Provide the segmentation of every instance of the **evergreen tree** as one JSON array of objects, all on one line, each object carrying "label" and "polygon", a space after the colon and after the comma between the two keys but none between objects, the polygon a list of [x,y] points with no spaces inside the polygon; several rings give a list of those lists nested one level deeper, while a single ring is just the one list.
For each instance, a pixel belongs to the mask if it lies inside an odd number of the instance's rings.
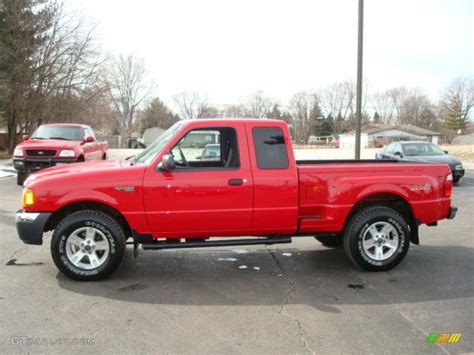
[{"label": "evergreen tree", "polygon": [[158,127],[166,129],[173,125],[175,122],[179,121],[179,117],[168,109],[168,107],[158,98],[154,98],[146,108],[143,112],[142,119],[140,127],[140,134],[142,135],[145,129],[154,127]]},{"label": "evergreen tree", "polygon": [[450,129],[457,130],[464,129],[470,121],[469,117],[465,116],[462,109],[461,105],[457,102],[453,102],[450,106],[447,112],[445,121],[444,122],[444,127]]},{"label": "evergreen tree", "polygon": [[35,58],[41,46],[47,39],[47,32],[51,24],[52,11],[51,6],[45,5],[46,0],[2,0],[0,5],[0,111],[4,112],[8,130],[9,151],[11,152],[16,144],[17,134],[17,128],[25,118],[27,99],[35,79]]}]

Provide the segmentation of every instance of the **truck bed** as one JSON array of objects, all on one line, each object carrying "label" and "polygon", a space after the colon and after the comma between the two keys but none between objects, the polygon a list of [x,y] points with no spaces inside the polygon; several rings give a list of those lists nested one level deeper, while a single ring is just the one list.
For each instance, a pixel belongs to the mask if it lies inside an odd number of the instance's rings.
[{"label": "truck bed", "polygon": [[359,160],[349,159],[342,159],[340,160],[296,160],[296,164],[299,165],[308,165],[315,164],[319,165],[324,164],[358,164],[379,163],[404,163],[397,160],[390,160],[386,159],[382,160],[374,159],[363,159]]},{"label": "truck bed", "polygon": [[450,169],[447,165],[400,162],[387,160],[320,160],[316,161],[298,160],[297,165],[299,180],[299,229],[300,233],[323,232],[335,232],[343,230],[346,219],[353,207],[365,199],[380,200],[388,199],[395,200],[409,204],[420,223],[429,223],[448,217],[450,205],[450,200],[442,195],[444,181],[450,173]]}]

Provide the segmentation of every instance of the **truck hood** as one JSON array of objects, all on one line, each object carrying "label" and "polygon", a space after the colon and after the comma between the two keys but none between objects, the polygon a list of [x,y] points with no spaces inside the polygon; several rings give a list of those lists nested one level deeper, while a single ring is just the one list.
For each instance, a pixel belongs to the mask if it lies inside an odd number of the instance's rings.
[{"label": "truck hood", "polygon": [[31,139],[33,140],[23,141],[16,146],[25,149],[55,149],[53,150],[62,149],[73,149],[81,144],[81,141],[53,140],[39,140]]},{"label": "truck hood", "polygon": [[125,166],[130,166],[130,162],[117,160],[98,160],[96,161],[75,163],[48,168],[37,172],[28,177],[25,183],[25,187],[27,187],[31,184],[37,183],[51,178],[68,179],[73,177],[76,178],[82,178],[86,179],[93,176],[97,175],[98,173],[102,175],[107,171],[114,172],[121,169]]}]

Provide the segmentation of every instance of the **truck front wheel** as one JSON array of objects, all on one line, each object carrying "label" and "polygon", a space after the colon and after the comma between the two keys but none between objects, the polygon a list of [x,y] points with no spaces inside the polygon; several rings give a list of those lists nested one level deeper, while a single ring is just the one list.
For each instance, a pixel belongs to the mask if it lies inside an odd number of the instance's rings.
[{"label": "truck front wheel", "polygon": [[28,175],[27,173],[20,171],[18,171],[17,174],[17,185],[22,186]]},{"label": "truck front wheel", "polygon": [[406,255],[408,251],[410,242],[409,237],[409,232],[406,221],[400,214],[391,208],[379,206],[373,206],[362,210],[352,217],[345,230],[344,237],[344,248],[347,256],[354,264],[364,269],[371,271],[386,271],[391,269],[398,265]]},{"label": "truck front wheel", "polygon": [[72,213],[63,219],[55,229],[51,242],[51,251],[54,262],[60,271],[69,278],[80,281],[94,281],[104,279],[113,273],[119,266],[123,258],[126,248],[125,235],[119,224],[110,216],[100,211],[85,210]]}]

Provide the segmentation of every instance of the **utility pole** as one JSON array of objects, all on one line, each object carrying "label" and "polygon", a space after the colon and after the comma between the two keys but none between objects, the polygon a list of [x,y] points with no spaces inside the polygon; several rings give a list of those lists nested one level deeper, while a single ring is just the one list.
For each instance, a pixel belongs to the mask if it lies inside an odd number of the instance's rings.
[{"label": "utility pole", "polygon": [[358,42],[357,65],[357,77],[356,110],[356,122],[355,145],[355,159],[358,160],[360,159],[361,142],[361,123],[362,115],[361,111],[362,99],[362,79],[363,57],[363,22],[364,4],[364,0],[359,0],[358,11]]}]

